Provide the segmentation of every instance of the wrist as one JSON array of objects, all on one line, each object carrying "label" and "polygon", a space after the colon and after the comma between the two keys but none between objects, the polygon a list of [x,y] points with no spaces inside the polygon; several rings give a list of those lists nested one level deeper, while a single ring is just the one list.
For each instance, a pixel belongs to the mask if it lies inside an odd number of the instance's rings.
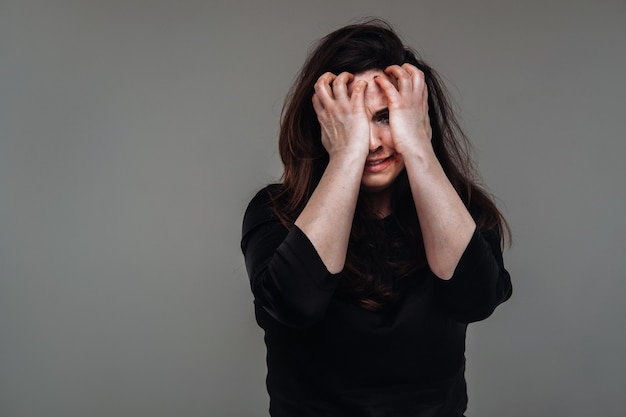
[{"label": "wrist", "polygon": [[431,144],[430,143],[420,146],[414,146],[409,149],[403,149],[402,152],[398,151],[402,156],[405,166],[410,169],[418,169],[422,171],[435,167],[440,167],[441,165],[437,157]]},{"label": "wrist", "polygon": [[337,148],[327,151],[329,156],[329,162],[333,161],[334,162],[359,163],[360,162],[364,164],[367,157],[369,151],[367,147],[344,146],[344,147]]},{"label": "wrist", "polygon": [[400,154],[406,159],[429,160],[436,159],[436,157],[432,143],[430,140],[426,141],[418,140],[413,140],[411,141],[407,141],[407,143],[402,145],[396,145],[395,150]]}]

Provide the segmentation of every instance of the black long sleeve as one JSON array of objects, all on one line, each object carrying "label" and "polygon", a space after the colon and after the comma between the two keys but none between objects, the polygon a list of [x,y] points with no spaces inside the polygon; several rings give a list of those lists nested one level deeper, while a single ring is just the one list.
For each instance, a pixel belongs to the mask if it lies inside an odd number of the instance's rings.
[{"label": "black long sleeve", "polygon": [[254,197],[250,204],[244,218],[242,248],[245,257],[246,265],[256,303],[278,322],[295,327],[308,326],[322,319],[337,285],[338,277],[329,273],[307,236],[295,225],[289,231],[284,227],[272,212],[267,191],[263,190]]},{"label": "black long sleeve", "polygon": [[475,232],[450,280],[444,281],[436,277],[426,266],[397,281],[398,300],[381,311],[369,311],[343,301],[334,295],[342,274],[330,274],[306,235],[295,226],[286,229],[273,213],[268,189],[263,189],[253,198],[245,214],[241,244],[254,298],[257,322],[264,330],[267,349],[267,386],[270,397],[270,413],[272,417],[354,416],[373,417],[461,417],[466,407],[467,399],[464,375],[466,324],[486,318],[511,295],[511,280],[503,265],[498,231]]},{"label": "black long sleeve", "polygon": [[483,320],[491,315],[497,306],[510,298],[512,291],[510,276],[504,267],[501,250],[499,245],[500,235],[497,230],[491,230],[487,232],[480,232],[476,230],[473,235],[459,262],[451,279],[446,281],[442,280],[437,281],[438,296],[441,303],[451,316],[457,320],[467,323]]},{"label": "black long sleeve", "polygon": [[[295,225],[288,231],[276,217],[271,208],[268,191],[264,188],[253,198],[244,217],[242,245],[252,289],[256,302],[278,321],[291,326],[306,326],[322,319],[339,280],[338,276],[329,273],[307,236]],[[510,277],[504,266],[499,244],[500,238],[498,230],[483,232],[476,230],[464,252],[451,279],[446,281],[437,279],[437,296],[443,306],[455,320],[467,323],[483,320],[489,316],[498,305],[510,298],[512,290]]]}]

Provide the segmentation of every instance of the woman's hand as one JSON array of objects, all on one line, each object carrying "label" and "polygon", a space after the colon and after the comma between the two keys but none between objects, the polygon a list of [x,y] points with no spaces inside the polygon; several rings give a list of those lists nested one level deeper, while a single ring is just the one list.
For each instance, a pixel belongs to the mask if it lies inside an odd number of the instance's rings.
[{"label": "woman's hand", "polygon": [[369,123],[365,112],[364,93],[367,83],[363,80],[357,81],[352,87],[349,94],[348,86],[355,76],[347,72],[337,75],[327,72],[320,77],[314,86],[315,92],[312,98],[313,106],[321,126],[321,137],[322,143],[330,157],[344,153],[361,155],[365,158],[368,152],[369,134]]},{"label": "woman's hand", "polygon": [[419,151],[425,146],[432,150],[431,140],[432,131],[428,114],[428,92],[423,73],[413,65],[405,63],[401,66],[393,65],[383,70],[386,74],[396,81],[395,85],[384,77],[376,77],[375,81],[386,94],[388,101],[390,129],[395,150],[402,155],[407,155]]}]

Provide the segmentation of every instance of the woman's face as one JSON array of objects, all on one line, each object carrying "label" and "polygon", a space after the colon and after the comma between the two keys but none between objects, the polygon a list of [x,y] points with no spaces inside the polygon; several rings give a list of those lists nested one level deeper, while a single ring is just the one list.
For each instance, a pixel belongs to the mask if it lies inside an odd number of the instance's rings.
[{"label": "woman's face", "polygon": [[404,168],[402,156],[395,151],[391,134],[387,98],[384,92],[374,81],[375,76],[385,77],[395,85],[395,80],[378,70],[372,70],[357,74],[348,87],[350,93],[355,81],[362,80],[368,81],[364,96],[366,113],[370,123],[369,154],[364,169],[361,185],[362,192],[373,193],[372,197],[376,194],[384,192],[380,195],[388,195],[389,188]]}]

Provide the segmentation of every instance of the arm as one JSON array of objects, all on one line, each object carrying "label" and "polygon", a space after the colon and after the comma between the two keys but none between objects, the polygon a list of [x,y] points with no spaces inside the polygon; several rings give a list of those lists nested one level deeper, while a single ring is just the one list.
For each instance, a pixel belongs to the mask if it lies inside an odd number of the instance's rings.
[{"label": "arm", "polygon": [[446,176],[432,150],[427,150],[422,154],[418,153],[405,156],[405,164],[415,205],[417,210],[420,227],[422,232],[427,259],[431,269],[436,276],[444,280],[450,279],[456,267],[476,228],[475,222]]},{"label": "arm", "polygon": [[427,260],[433,274],[437,276],[437,295],[440,305],[456,320],[467,323],[487,318],[498,305],[510,298],[512,290],[510,277],[503,265],[499,230],[477,231],[475,222],[446,176],[441,165],[435,155],[431,143],[431,129],[428,113],[428,94],[423,75],[418,69],[408,64],[401,66],[391,66],[385,72],[396,79],[398,87],[381,77],[375,80],[387,94],[391,127],[395,149],[403,156],[423,236]]},{"label": "arm", "polygon": [[450,280],[437,280],[436,292],[440,305],[455,320],[466,323],[482,320],[490,316],[497,306],[510,298],[512,291],[510,276],[504,266],[500,244],[500,234],[498,228],[482,232],[475,231]]},{"label": "arm", "polygon": [[331,273],[339,273],[344,267],[350,232],[366,158],[368,153],[369,127],[364,105],[365,80],[355,83],[352,94],[348,95],[347,84],[355,77],[348,73],[343,73],[338,76],[326,72],[315,85],[315,93],[312,99],[322,130],[322,142],[329,155],[329,163],[319,183],[305,207],[295,223],[311,241],[325,265]]},{"label": "arm", "polygon": [[391,132],[396,150],[402,155],[406,169],[422,232],[427,260],[431,270],[438,277],[444,280],[451,278],[476,228],[475,222],[447,177],[434,152],[431,141],[432,132],[428,115],[428,93],[423,73],[411,65],[405,64],[401,66],[394,65],[386,69],[385,73],[397,80],[397,88],[382,76],[375,80],[387,94]]},{"label": "arm", "polygon": [[313,105],[322,129],[322,142],[329,155],[329,162],[321,179],[309,200],[289,231],[282,226],[272,212],[268,198],[257,195],[246,212],[242,244],[247,268],[256,302],[278,321],[293,326],[303,326],[311,324],[322,318],[337,283],[334,275],[342,270],[344,266],[351,227],[365,161],[369,150],[369,127],[364,106],[365,81],[355,83],[350,96],[346,85],[354,78],[351,74],[343,73],[338,76],[326,72],[316,83]]},{"label": "arm", "polygon": [[295,226],[288,231],[274,214],[270,199],[271,187],[260,191],[251,201],[244,216],[241,245],[250,282],[256,305],[264,310],[277,321],[292,327],[303,327],[314,323],[322,318],[338,281],[335,276],[329,273],[312,244],[300,229]]}]

